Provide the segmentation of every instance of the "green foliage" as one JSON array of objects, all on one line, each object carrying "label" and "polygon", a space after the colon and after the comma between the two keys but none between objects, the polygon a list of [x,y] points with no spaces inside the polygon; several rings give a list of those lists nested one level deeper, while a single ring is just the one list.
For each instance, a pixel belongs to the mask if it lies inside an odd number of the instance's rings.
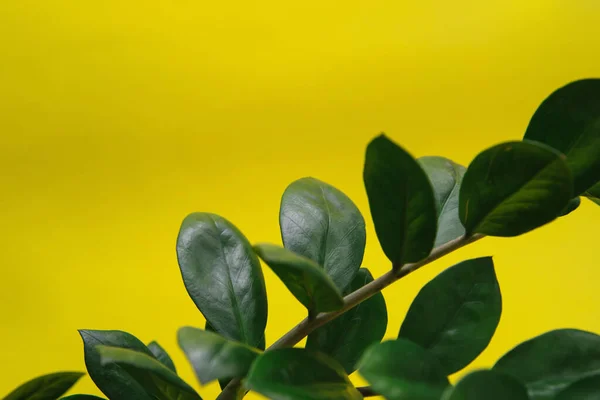
[{"label": "green foliage", "polygon": [[[492,368],[467,373],[452,386],[448,376],[467,367],[487,348],[501,319],[502,298],[491,256],[466,260],[446,269],[422,288],[408,310],[396,340],[382,341],[387,328],[388,312],[382,290],[417,269],[486,235],[507,237],[521,235],[577,211],[583,196],[600,205],[600,79],[585,79],[563,86],[543,101],[532,118],[522,140],[497,144],[477,154],[466,169],[444,157],[428,156],[417,159],[381,133],[366,146],[363,176],[372,222],[381,247],[391,264],[389,271],[375,279],[362,264],[366,241],[365,220],[354,203],[338,189],[311,176],[294,181],[283,193],[279,216],[283,246],[272,244],[253,245],[229,220],[211,213],[192,213],[183,220],[177,240],[176,254],[185,288],[206,321],[204,330],[188,327],[179,329],[178,341],[202,386],[218,379],[223,390],[216,400],[241,400],[249,390],[275,400],[356,400],[377,395],[390,400],[600,400],[600,335],[575,329],[553,330],[521,343],[500,358]],[[156,341],[146,345],[132,334],[114,330],[81,330],[86,368],[95,385],[111,400],[202,400],[199,394],[179,377],[169,354]],[[266,349],[267,297],[260,258],[308,311],[308,317]],[[83,374],[70,371],[38,377],[8,394],[4,400],[58,400]],[[355,388],[348,375],[356,370],[371,386]],[[104,400],[95,396],[80,394],[63,398],[74,400]],[[293,347],[307,337],[305,348]]]}]

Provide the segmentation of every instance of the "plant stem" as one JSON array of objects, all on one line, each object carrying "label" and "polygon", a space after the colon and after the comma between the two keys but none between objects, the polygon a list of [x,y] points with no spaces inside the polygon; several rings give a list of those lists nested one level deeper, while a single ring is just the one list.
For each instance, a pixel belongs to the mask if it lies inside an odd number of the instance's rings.
[{"label": "plant stem", "polygon": [[[306,318],[298,324],[273,344],[266,351],[294,346],[313,331],[351,309],[374,295],[393,283],[420,268],[456,250],[476,241],[485,236],[478,233],[468,237],[464,236],[451,241],[434,249],[429,256],[422,260],[415,263],[406,264],[399,268],[388,272],[357,290],[344,297],[344,306],[339,310],[325,313],[321,313],[311,318]],[[234,379],[227,385],[226,389],[240,384],[241,379]]]}]

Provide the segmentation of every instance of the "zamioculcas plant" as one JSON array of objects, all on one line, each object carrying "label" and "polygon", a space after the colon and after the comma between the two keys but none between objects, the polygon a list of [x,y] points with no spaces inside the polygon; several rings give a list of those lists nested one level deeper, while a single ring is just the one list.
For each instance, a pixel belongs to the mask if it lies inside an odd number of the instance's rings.
[{"label": "zamioculcas plant", "polygon": [[[365,220],[353,202],[335,187],[311,177],[294,181],[283,193],[279,217],[283,246],[265,243],[252,244],[228,219],[209,213],[193,213],[183,220],[176,249],[181,275],[190,296],[207,321],[205,328],[185,327],[178,332],[178,341],[202,385],[218,380],[223,390],[218,400],[241,399],[250,390],[276,400],[349,400],[378,395],[391,400],[561,400],[600,399],[600,335],[575,329],[554,330],[528,340],[508,352],[490,368],[473,371],[452,385],[448,376],[467,367],[488,345],[501,318],[502,298],[491,256],[466,260],[448,268],[423,287],[409,309],[396,339],[381,342],[387,327],[386,304],[381,290],[425,265],[486,236],[511,237],[536,229],[577,209],[581,196],[600,204],[600,78],[573,82],[552,93],[535,112],[522,141],[503,142],[480,152],[466,168],[442,157],[415,158],[382,134],[367,145],[363,176],[375,231],[390,266],[388,273],[375,278],[361,265],[365,246]],[[126,332],[81,330],[87,371],[100,390],[111,400],[200,400],[200,395],[180,378],[168,354],[156,343],[145,344]],[[260,260],[276,274],[307,311],[307,318],[266,348],[267,297]],[[66,372],[39,377],[14,390],[5,400],[57,399],[81,377],[82,373]],[[356,370],[371,386],[356,388],[348,377]],[[69,399],[98,399],[88,395],[74,395]],[[307,337],[305,348],[293,347]]]}]

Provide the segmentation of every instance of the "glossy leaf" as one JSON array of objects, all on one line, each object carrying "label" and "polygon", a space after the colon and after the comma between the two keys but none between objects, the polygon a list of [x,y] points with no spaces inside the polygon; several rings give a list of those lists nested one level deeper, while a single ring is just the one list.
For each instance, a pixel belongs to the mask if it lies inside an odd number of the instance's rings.
[{"label": "glossy leaf", "polygon": [[524,138],[544,143],[563,153],[567,156],[567,163],[574,176],[574,195],[579,195],[600,181],[600,79],[585,79],[570,83],[558,89],[545,99],[533,115],[525,134]]},{"label": "glossy leaf", "polygon": [[168,368],[174,372],[176,372],[176,368],[172,360],[166,351],[154,340],[153,342],[149,343],[147,347],[158,361],[159,361]]},{"label": "glossy leaf", "polygon": [[460,191],[460,218],[468,234],[480,233],[492,236],[501,236],[506,237],[519,235],[534,229],[555,219],[573,197],[572,192],[572,177],[564,158],[561,154],[547,146],[530,142],[507,142],[492,147],[477,155],[468,168],[464,176]]},{"label": "glossy leaf", "polygon": [[257,356],[260,355],[260,351],[238,342],[230,341],[215,333],[190,327],[183,327],[178,332],[178,341],[188,360],[193,367],[196,374],[200,382],[204,385],[214,380],[228,378],[244,377],[247,373],[252,363]]},{"label": "glossy leaf", "polygon": [[444,394],[441,400],[528,400],[528,395],[525,386],[513,377],[496,371],[484,370],[480,370],[471,373],[459,381],[455,387],[449,387]]},{"label": "glossy leaf", "polygon": [[555,398],[555,400],[600,400],[600,374],[587,377],[572,384],[558,394]]},{"label": "glossy leaf", "polygon": [[584,331],[573,329],[562,329],[551,331],[531,339],[517,346],[505,355],[495,364],[494,369],[511,375],[526,384],[531,400],[551,399],[569,385],[588,376],[600,373],[600,336]]},{"label": "glossy leaf", "polygon": [[374,391],[389,400],[438,400],[449,383],[445,373],[440,363],[434,356],[418,345],[405,339],[389,341],[371,346],[364,354],[359,363],[358,368],[360,373],[371,385]]},{"label": "glossy leaf", "polygon": [[41,376],[31,380],[21,385],[5,397],[4,400],[53,400],[57,399],[70,389],[84,374],[80,372],[59,372]]},{"label": "glossy leaf", "polygon": [[288,348],[269,351],[258,357],[251,369],[247,379],[246,385],[249,389],[259,393],[273,400],[359,400],[363,398],[352,384],[342,366],[326,355],[297,348]]},{"label": "glossy leaf", "polygon": [[280,226],[283,243],[286,248],[300,255],[305,256],[324,268],[341,292],[349,285],[361,265],[364,253],[366,239],[365,224],[364,218],[354,203],[343,193],[331,185],[313,178],[302,178],[289,185],[282,196],[280,211]]},{"label": "glossy leaf", "polygon": [[[356,306],[332,321],[312,332],[307,338],[306,349],[321,352],[330,356],[338,361],[349,374],[355,371],[357,362],[365,350],[374,343],[380,343],[386,331],[388,320],[385,299],[380,291],[370,298]],[[373,281],[371,273],[366,269],[362,268],[358,272],[346,293],[350,293]]]},{"label": "glossy leaf", "polygon": [[183,221],[177,242],[177,255],[184,282],[188,293],[204,316],[218,332],[228,339],[239,341],[254,347],[259,347],[264,341],[264,333],[267,317],[267,302],[265,285],[260,263],[248,241],[236,227],[224,218],[213,214],[203,213],[195,213],[190,215]]},{"label": "glossy leaf", "polygon": [[589,198],[590,200],[599,205],[600,205],[600,182],[594,186],[586,191],[585,196]]},{"label": "glossy leaf", "polygon": [[201,400],[200,396],[186,383],[175,373],[153,357],[144,353],[128,349],[101,345],[96,347],[100,355],[102,366],[110,366],[116,364],[129,372],[131,376],[151,394],[154,398],[163,400]]},{"label": "glossy leaf", "polygon": [[432,156],[418,158],[419,163],[427,175],[432,185],[435,199],[438,216],[438,227],[434,247],[440,246],[450,241],[458,238],[464,235],[465,230],[460,220],[458,211],[459,205],[459,197],[460,187],[466,168],[444,157]]},{"label": "glossy leaf", "polygon": [[427,350],[439,360],[445,373],[449,375],[467,366],[487,347],[495,331],[500,319],[502,307],[502,299],[491,256],[464,261],[447,269],[423,287],[411,305],[399,332],[399,337],[412,341]]},{"label": "glossy leaf", "polygon": [[575,197],[569,201],[567,205],[559,214],[560,217],[565,216],[576,210],[580,205],[581,201],[580,197]]},{"label": "glossy leaf", "polygon": [[430,254],[435,242],[437,226],[437,214],[434,194],[429,179],[417,161],[410,154],[381,134],[368,145],[363,175],[373,221],[379,241],[384,252],[396,268],[406,263],[416,262],[425,258]]},{"label": "glossy leaf", "polygon": [[253,247],[257,254],[274,272],[282,281],[294,296],[311,312],[325,312],[340,309],[343,305],[343,299],[339,291],[334,283],[324,270],[308,258],[298,255],[284,248],[269,244],[260,244]]},{"label": "glossy leaf", "polygon": [[139,351],[151,356],[153,356],[149,349],[139,340],[131,334],[120,331],[81,330],[79,331],[84,343],[84,352],[86,367],[91,378],[99,389],[110,399],[147,400],[153,400],[139,383],[133,378],[129,372],[118,365],[103,366],[100,361],[100,355],[96,348],[99,345],[105,345],[129,349]]},{"label": "glossy leaf", "polygon": [[61,398],[61,400],[107,400],[100,397],[92,395],[84,394],[77,394],[73,395]]}]

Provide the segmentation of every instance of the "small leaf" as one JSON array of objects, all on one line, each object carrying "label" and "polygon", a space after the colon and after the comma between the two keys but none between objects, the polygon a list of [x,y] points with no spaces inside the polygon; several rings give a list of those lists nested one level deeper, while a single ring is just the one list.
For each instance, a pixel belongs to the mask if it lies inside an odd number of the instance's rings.
[{"label": "small leaf", "polygon": [[59,372],[41,376],[31,380],[21,385],[3,399],[5,400],[53,400],[57,399],[66,392],[85,374],[80,372]]},{"label": "small leaf", "polygon": [[600,182],[594,186],[586,191],[585,196],[589,198],[590,200],[599,205],[600,205]]},{"label": "small leaf", "polygon": [[429,255],[435,242],[437,226],[437,216],[435,200],[432,187],[427,176],[417,161],[408,153],[381,134],[367,146],[363,176],[376,233],[384,253],[396,268],[406,263],[421,261]]},{"label": "small leaf", "polygon": [[441,400],[479,400],[483,399],[488,400],[528,400],[527,390],[519,381],[508,375],[494,371],[486,370],[480,370],[471,373],[459,381],[455,387],[449,387],[444,394]]},{"label": "small leaf", "polygon": [[216,379],[221,379],[243,377],[247,374],[250,367],[255,358],[260,355],[260,351],[238,342],[230,341],[215,333],[190,327],[183,327],[178,332],[178,341],[188,360],[192,365],[197,376],[200,382],[204,385]]},{"label": "small leaf", "polygon": [[246,384],[249,389],[259,393],[273,400],[359,400],[363,398],[353,386],[343,368],[334,360],[325,355],[298,348],[288,348],[269,351],[257,358],[250,371]]},{"label": "small leaf", "polygon": [[151,394],[154,398],[168,400],[201,400],[200,396],[186,383],[172,371],[153,357],[141,352],[123,348],[99,345],[97,348],[101,358],[101,364],[104,366],[110,366],[116,364],[129,372],[131,376]]},{"label": "small leaf", "polygon": [[61,398],[61,400],[107,400],[93,395],[83,394],[76,394],[74,395],[73,395]]},{"label": "small leaf", "polygon": [[294,296],[311,312],[324,312],[338,310],[343,306],[343,299],[340,292],[325,271],[311,260],[305,257],[296,254],[284,248],[269,244],[260,244],[253,246],[256,252],[282,281]]},{"label": "small leaf", "polygon": [[171,370],[176,373],[176,368],[172,360],[166,351],[155,341],[149,343],[147,347],[155,357],[159,361],[164,365]]},{"label": "small leaf", "polygon": [[100,361],[100,355],[95,347],[101,345],[105,345],[129,349],[139,351],[151,356],[153,356],[149,349],[139,340],[131,334],[120,331],[81,330],[79,331],[84,343],[84,351],[86,367],[91,378],[99,389],[110,399],[147,400],[152,400],[151,398],[141,385],[131,376],[129,372],[117,365],[103,366]]},{"label": "small leaf", "polygon": [[225,219],[217,215],[205,213],[195,213],[190,215],[183,221],[177,242],[177,255],[183,279],[189,295],[208,321],[226,338],[257,347],[264,342],[264,331],[267,319],[267,301],[265,284],[259,260],[254,253],[249,242],[235,226]]},{"label": "small leaf", "polygon": [[436,207],[438,215],[438,223],[437,234],[434,247],[440,246],[450,241],[458,238],[464,235],[465,230],[460,220],[458,211],[459,205],[459,197],[460,187],[466,168],[444,157],[432,156],[418,158],[419,163],[427,175],[432,185],[436,203]]},{"label": "small leaf", "polygon": [[[386,331],[388,320],[385,299],[380,291],[373,296],[310,334],[305,345],[308,350],[321,352],[330,356],[338,361],[349,374],[355,371],[357,362],[368,346],[381,341]],[[371,273],[366,269],[362,268],[358,272],[346,293],[350,293],[373,281]]]},{"label": "small leaf", "polygon": [[502,307],[502,299],[491,256],[464,261],[447,269],[423,287],[411,305],[399,332],[399,337],[410,340],[427,350],[439,360],[446,375],[459,371],[470,363],[487,347],[495,331],[500,319]]},{"label": "small leaf", "polygon": [[507,237],[520,235],[554,220],[567,205],[572,198],[572,177],[564,158],[561,154],[547,146],[530,142],[507,142],[492,147],[477,155],[468,168],[464,176],[460,192],[460,218],[468,234],[481,233],[486,235]]},{"label": "small leaf", "polygon": [[389,400],[438,400],[449,383],[441,365],[435,357],[415,343],[402,339],[392,340],[371,346],[364,354],[358,366],[359,372],[371,385],[374,391]]},{"label": "small leaf", "polygon": [[567,205],[559,214],[560,217],[565,216],[576,210],[580,205],[581,202],[580,197],[575,197],[569,201]]},{"label": "small leaf", "polygon": [[572,384],[558,394],[555,398],[555,400],[600,400],[600,374],[587,377]]},{"label": "small leaf", "polygon": [[571,384],[588,376],[600,373],[600,336],[584,331],[573,329],[561,329],[548,332],[524,342],[515,347],[500,359],[492,369],[509,374],[521,381],[527,386],[531,399],[553,399],[555,395]]},{"label": "small leaf", "polygon": [[574,177],[574,195],[579,195],[600,181],[600,79],[585,79],[572,82],[558,89],[545,99],[534,114],[527,128],[524,138],[544,143],[565,154],[567,158],[567,163]]},{"label": "small leaf", "polygon": [[364,253],[366,239],[365,224],[364,219],[357,207],[346,195],[331,185],[313,178],[302,178],[289,185],[282,196],[280,211],[280,221],[281,235],[285,248],[312,260],[317,264],[323,267],[341,292],[350,284],[361,265]]}]

